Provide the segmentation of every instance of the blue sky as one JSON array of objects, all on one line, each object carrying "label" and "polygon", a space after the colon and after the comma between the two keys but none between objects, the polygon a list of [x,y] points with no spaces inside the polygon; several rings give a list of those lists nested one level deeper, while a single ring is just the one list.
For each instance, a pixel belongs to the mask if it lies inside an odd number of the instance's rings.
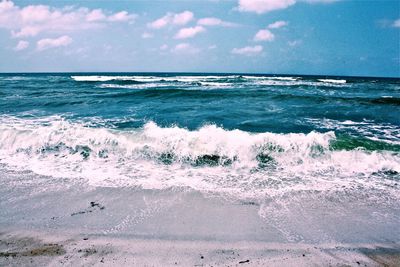
[{"label": "blue sky", "polygon": [[103,71],[133,71],[210,72],[250,72],[261,73],[381,76],[400,77],[400,1],[302,0],[201,0],[197,1],[183,0],[171,0],[147,1],[143,0],[107,1],[10,1],[0,0],[0,72]]}]

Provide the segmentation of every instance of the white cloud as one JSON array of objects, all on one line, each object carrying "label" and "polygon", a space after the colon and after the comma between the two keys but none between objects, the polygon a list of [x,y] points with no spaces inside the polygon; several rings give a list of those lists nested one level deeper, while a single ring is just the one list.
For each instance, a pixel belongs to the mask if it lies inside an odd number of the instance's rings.
[{"label": "white cloud", "polygon": [[155,36],[151,33],[145,32],[140,36],[144,39],[149,39],[154,37]]},{"label": "white cloud", "polygon": [[274,40],[275,38],[274,34],[268,30],[266,29],[262,29],[257,32],[253,39],[255,41],[268,41],[270,42]]},{"label": "white cloud", "polygon": [[25,49],[29,47],[29,43],[30,42],[26,41],[21,40],[21,42],[20,40],[14,49],[16,51],[20,51]]},{"label": "white cloud", "polygon": [[72,6],[61,8],[55,8],[45,5],[29,5],[25,7],[16,6],[12,1],[6,0],[0,1],[0,28],[4,28],[10,30],[13,36],[17,38],[35,36],[41,33],[62,33],[104,27],[107,23],[116,22],[131,22],[135,19],[136,15],[123,11],[113,14],[106,15],[106,12],[100,9],[96,9],[80,8]]},{"label": "white cloud", "polygon": [[88,22],[97,21],[101,21],[107,18],[101,9],[96,9],[91,11],[86,15],[86,19]]},{"label": "white cloud", "polygon": [[160,46],[160,50],[164,51],[168,49],[168,45],[166,44],[162,44],[164,45]]},{"label": "white cloud", "polygon": [[11,32],[13,37],[18,38],[26,37],[30,37],[35,36],[43,30],[41,27],[36,26],[26,26],[17,31],[12,30]]},{"label": "white cloud", "polygon": [[164,27],[168,25],[170,22],[170,15],[167,15],[154,21],[148,24],[148,27],[155,29],[159,29]]},{"label": "white cloud", "polygon": [[276,10],[285,9],[293,5],[297,2],[306,2],[311,4],[318,3],[331,3],[336,2],[341,0],[239,0],[237,9],[240,11],[249,12],[254,12],[258,14],[266,13],[272,11]]},{"label": "white cloud", "polygon": [[394,21],[392,26],[395,27],[400,28],[400,18]]},{"label": "white cloud", "polygon": [[195,36],[200,33],[205,31],[205,28],[201,26],[194,26],[196,27],[192,27],[184,28],[180,29],[176,35],[173,37],[176,39],[182,39],[191,38]]},{"label": "white cloud", "polygon": [[217,45],[213,44],[215,45],[212,45],[208,46],[209,51],[210,50],[213,50],[217,48]]},{"label": "white cloud", "polygon": [[268,28],[271,29],[277,29],[288,25],[288,22],[284,21],[277,21],[273,23],[268,25]]},{"label": "white cloud", "polygon": [[222,20],[218,18],[210,17],[206,17],[208,18],[203,18],[198,20],[197,23],[198,25],[207,26],[216,26],[233,27],[238,25],[236,24],[231,22],[227,22]]},{"label": "white cloud", "polygon": [[239,11],[252,12],[256,12],[254,13],[260,14],[268,12],[275,10],[284,9],[290,6],[295,4],[297,2],[294,0],[239,0],[239,5],[238,7]]},{"label": "white cloud", "polygon": [[241,48],[236,48],[232,49],[231,53],[236,54],[242,55],[251,56],[259,54],[263,51],[263,47],[259,45],[255,45],[257,46],[248,46]]},{"label": "white cloud", "polygon": [[173,20],[172,23],[176,25],[184,25],[191,21],[192,20],[194,16],[192,12],[188,11],[184,11],[184,12],[176,14],[173,16]]},{"label": "white cloud", "polygon": [[58,38],[53,39],[49,38],[39,40],[37,43],[37,49],[40,51],[45,50],[51,48],[59,47],[63,46],[67,46],[72,43],[72,39],[68,36],[65,35]]},{"label": "white cloud", "polygon": [[137,16],[138,15],[130,14],[126,11],[121,11],[119,12],[109,16],[108,19],[108,21],[115,22],[122,22],[133,21]]},{"label": "white cloud", "polygon": [[193,13],[189,11],[183,11],[185,12],[174,14],[176,13],[168,13],[164,16],[148,24],[148,27],[151,28],[156,29],[160,29],[165,27],[170,24],[179,25],[184,25],[191,21],[194,17]]},{"label": "white cloud", "polygon": [[184,54],[194,54],[199,52],[200,50],[198,48],[194,47],[191,45],[187,43],[179,43],[181,44],[177,44],[172,50],[171,48],[171,52],[175,53]]}]

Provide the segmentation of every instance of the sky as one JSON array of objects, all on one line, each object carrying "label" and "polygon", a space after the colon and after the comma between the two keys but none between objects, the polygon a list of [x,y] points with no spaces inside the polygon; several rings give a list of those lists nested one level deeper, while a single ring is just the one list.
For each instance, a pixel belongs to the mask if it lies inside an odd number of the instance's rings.
[{"label": "sky", "polygon": [[382,0],[193,0],[138,0],[34,1],[0,0],[0,72],[203,72],[289,74],[334,75],[400,77],[400,1]]}]

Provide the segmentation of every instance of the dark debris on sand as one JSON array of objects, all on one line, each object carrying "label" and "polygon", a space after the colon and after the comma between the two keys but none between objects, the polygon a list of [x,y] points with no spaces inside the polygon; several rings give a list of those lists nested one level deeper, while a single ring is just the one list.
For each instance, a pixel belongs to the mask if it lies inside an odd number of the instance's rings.
[{"label": "dark debris on sand", "polygon": [[100,204],[101,203],[97,203],[93,201],[91,203],[90,201],[90,206],[84,210],[76,212],[71,214],[71,216],[82,215],[82,214],[91,213],[97,210],[104,210],[105,208],[106,207]]}]

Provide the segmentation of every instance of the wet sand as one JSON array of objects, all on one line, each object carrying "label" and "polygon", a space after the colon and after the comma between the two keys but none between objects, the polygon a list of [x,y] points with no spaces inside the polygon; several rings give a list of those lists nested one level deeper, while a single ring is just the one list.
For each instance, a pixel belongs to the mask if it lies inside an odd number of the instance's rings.
[{"label": "wet sand", "polygon": [[400,266],[400,247],[395,245],[381,244],[364,244],[342,245],[321,244],[317,246],[310,244],[286,244],[259,242],[234,242],[198,241],[115,238],[110,238],[98,236],[51,236],[45,233],[33,232],[16,232],[12,233],[1,233],[0,238],[0,266],[7,266]]},{"label": "wet sand", "polygon": [[331,192],[307,191],[293,192],[263,199],[231,199],[186,189],[148,190],[130,187],[114,188],[88,186],[83,179],[73,183],[69,180],[17,172],[0,172],[2,184],[0,188],[0,266],[400,266],[400,211],[398,199],[389,196],[382,190],[364,192],[358,188]]}]

